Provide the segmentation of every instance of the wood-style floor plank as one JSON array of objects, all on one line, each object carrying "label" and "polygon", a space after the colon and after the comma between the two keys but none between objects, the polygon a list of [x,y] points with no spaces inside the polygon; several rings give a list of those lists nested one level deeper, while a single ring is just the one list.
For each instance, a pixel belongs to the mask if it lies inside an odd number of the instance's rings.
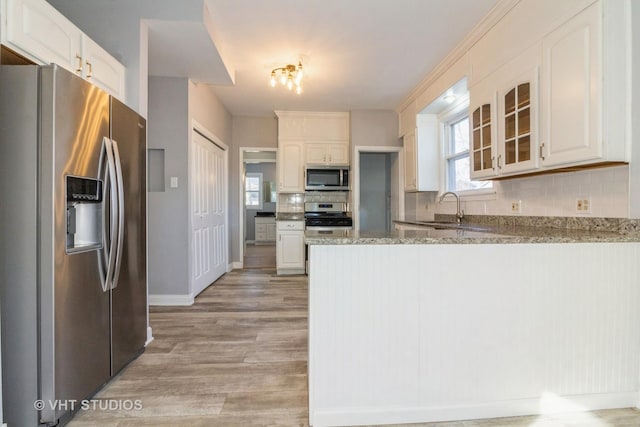
[{"label": "wood-style floor plank", "polygon": [[[234,270],[224,276],[200,295],[192,307],[151,307],[150,319],[155,339],[143,354],[99,392],[95,399],[142,401],[142,410],[96,410],[82,411],[69,423],[70,427],[108,426],[119,427],[205,427],[249,427],[266,426],[293,427],[308,426],[307,391],[307,281],[304,276],[276,277],[273,269]],[[448,427],[569,427],[640,427],[640,412],[632,408],[588,413],[540,417],[524,417],[441,423],[414,424],[411,426]]]}]

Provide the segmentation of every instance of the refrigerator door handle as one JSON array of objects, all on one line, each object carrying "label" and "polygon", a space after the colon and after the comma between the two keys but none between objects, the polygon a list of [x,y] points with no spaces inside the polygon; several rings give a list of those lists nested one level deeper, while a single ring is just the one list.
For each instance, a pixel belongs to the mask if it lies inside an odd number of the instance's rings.
[{"label": "refrigerator door handle", "polygon": [[111,283],[111,289],[115,289],[117,286],[121,266],[124,231],[124,217],[125,213],[124,198],[124,187],[122,170],[121,159],[117,143],[115,140],[111,140],[114,154],[115,156],[115,167],[117,183],[118,211],[118,220],[117,243],[115,257],[115,266]]},{"label": "refrigerator door handle", "polygon": [[109,244],[106,243],[106,219],[103,215],[103,249],[98,252],[100,275],[103,292],[107,292],[112,286],[112,280],[115,264],[115,252],[117,225],[118,201],[115,187],[117,183],[115,161],[111,141],[108,137],[104,137],[100,158],[98,175],[104,182],[104,187],[106,190],[108,184],[110,199],[110,217]]}]

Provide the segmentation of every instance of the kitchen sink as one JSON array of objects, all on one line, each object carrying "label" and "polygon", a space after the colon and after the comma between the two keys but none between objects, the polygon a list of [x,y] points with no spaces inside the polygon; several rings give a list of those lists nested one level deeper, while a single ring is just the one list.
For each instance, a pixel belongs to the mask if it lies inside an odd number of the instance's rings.
[{"label": "kitchen sink", "polygon": [[460,229],[474,231],[487,231],[488,228],[475,225],[462,223],[441,221],[416,221],[416,223],[423,226],[430,227],[436,229]]}]

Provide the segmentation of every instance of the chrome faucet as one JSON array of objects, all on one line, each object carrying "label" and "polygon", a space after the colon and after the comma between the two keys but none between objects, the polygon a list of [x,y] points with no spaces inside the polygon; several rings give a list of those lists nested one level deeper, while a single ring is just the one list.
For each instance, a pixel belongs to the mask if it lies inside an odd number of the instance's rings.
[{"label": "chrome faucet", "polygon": [[460,199],[457,193],[449,191],[449,192],[444,193],[440,198],[440,202],[442,202],[446,195],[453,195],[456,199],[456,219],[459,224],[464,216],[464,212],[461,210],[460,203]]}]

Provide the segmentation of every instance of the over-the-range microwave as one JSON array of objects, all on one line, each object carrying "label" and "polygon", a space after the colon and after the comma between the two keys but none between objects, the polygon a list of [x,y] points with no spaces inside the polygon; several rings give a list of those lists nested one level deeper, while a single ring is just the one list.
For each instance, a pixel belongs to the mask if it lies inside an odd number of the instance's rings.
[{"label": "over-the-range microwave", "polygon": [[349,191],[349,168],[342,166],[340,167],[307,167],[305,170],[305,190],[326,191],[330,190],[335,191]]}]

